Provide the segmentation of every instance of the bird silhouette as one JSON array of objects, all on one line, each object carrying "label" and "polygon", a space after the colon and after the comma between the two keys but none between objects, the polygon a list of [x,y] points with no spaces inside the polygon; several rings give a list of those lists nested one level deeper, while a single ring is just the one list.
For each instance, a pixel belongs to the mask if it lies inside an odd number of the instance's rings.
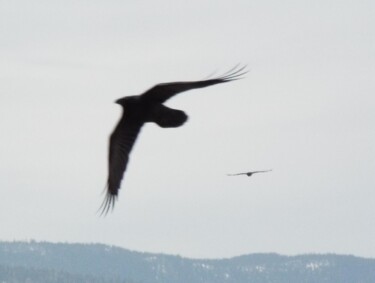
[{"label": "bird silhouette", "polygon": [[273,170],[263,170],[261,171],[253,171],[241,173],[233,174],[226,174],[229,176],[234,176],[243,175],[247,175],[249,177],[256,173],[260,173],[269,172]]},{"label": "bird silhouette", "polygon": [[121,118],[110,137],[109,144],[109,152],[108,177],[106,187],[106,196],[100,208],[102,214],[107,214],[109,210],[113,208],[118,195],[121,183],[129,161],[130,153],[140,132],[143,125],[148,122],[153,122],[163,128],[173,128],[182,126],[187,121],[188,117],[183,111],[167,107],[162,104],[175,95],[179,93],[193,89],[202,88],[217,84],[224,83],[239,79],[247,72],[244,67],[238,67],[238,65],[233,68],[221,76],[214,78],[197,81],[174,82],[157,84],[142,94],[134,96],[127,96],[114,101],[123,107],[123,113]]}]

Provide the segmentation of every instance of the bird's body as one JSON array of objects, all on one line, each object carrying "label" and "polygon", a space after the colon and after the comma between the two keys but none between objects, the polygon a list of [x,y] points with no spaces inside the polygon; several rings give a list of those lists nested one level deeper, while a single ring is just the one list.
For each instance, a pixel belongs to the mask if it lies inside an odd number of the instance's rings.
[{"label": "bird's body", "polygon": [[106,197],[101,207],[103,213],[107,213],[114,205],[129,160],[129,156],[138,135],[144,123],[153,122],[163,128],[169,128],[178,127],[182,125],[187,121],[188,117],[183,111],[170,108],[162,104],[167,100],[177,94],[192,89],[201,88],[238,79],[247,72],[243,68],[234,68],[222,76],[217,78],[199,81],[181,82],[164,83],[156,85],[141,95],[124,97],[115,101],[123,107],[123,114],[115,129],[110,137],[109,154],[109,174],[107,182],[107,192]]},{"label": "bird's body", "polygon": [[263,173],[273,171],[271,170],[262,170],[260,171],[253,171],[241,173],[233,174],[227,174],[228,176],[232,176],[245,175],[249,177],[256,173]]}]

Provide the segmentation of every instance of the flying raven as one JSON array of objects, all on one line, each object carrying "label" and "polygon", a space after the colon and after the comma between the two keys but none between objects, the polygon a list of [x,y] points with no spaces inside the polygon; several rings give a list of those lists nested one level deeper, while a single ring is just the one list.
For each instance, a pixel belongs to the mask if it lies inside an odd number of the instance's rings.
[{"label": "flying raven", "polygon": [[256,173],[260,173],[269,172],[273,170],[264,170],[262,171],[252,171],[243,173],[231,174],[226,174],[229,176],[234,176],[243,175],[247,175],[249,177]]},{"label": "flying raven", "polygon": [[109,146],[109,174],[106,187],[106,196],[101,206],[102,213],[106,214],[111,209],[113,209],[115,201],[117,198],[121,182],[129,160],[129,156],[138,135],[144,123],[153,122],[163,128],[172,128],[181,126],[186,122],[188,117],[183,111],[169,108],[163,104],[165,102],[176,94],[193,89],[202,88],[239,79],[246,73],[245,66],[240,68],[236,66],[226,73],[219,77],[197,81],[179,82],[163,83],[156,85],[140,95],[134,96],[127,96],[114,101],[123,107],[123,114],[110,137]]}]

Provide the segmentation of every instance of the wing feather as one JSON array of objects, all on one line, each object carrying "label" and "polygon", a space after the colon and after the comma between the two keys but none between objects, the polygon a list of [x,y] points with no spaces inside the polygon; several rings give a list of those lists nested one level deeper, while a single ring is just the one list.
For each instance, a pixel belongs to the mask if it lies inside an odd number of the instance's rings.
[{"label": "wing feather", "polygon": [[216,78],[197,81],[175,82],[163,83],[156,85],[147,91],[142,95],[142,99],[160,103],[164,102],[173,96],[181,92],[187,91],[193,89],[202,88],[213,85],[227,82],[239,79],[248,72],[245,70],[246,66],[240,67],[236,66],[221,76]]},{"label": "wing feather", "polygon": [[133,147],[143,123],[128,121],[122,118],[111,135],[110,137],[109,152],[109,173],[106,188],[106,196],[100,208],[102,214],[106,214],[111,209],[113,209],[124,174],[126,170],[129,159],[130,153]]}]

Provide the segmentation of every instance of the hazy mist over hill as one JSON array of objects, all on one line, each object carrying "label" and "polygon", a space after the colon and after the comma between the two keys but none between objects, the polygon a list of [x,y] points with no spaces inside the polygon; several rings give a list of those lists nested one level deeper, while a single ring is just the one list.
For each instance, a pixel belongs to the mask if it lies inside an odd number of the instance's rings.
[{"label": "hazy mist over hill", "polygon": [[308,283],[324,282],[329,283],[375,283],[375,259],[368,259],[345,255],[328,254],[324,255],[315,255],[283,256],[276,254],[253,254],[224,259],[191,259],[173,255],[146,253],[131,251],[116,247],[99,244],[69,244],[40,242],[0,242],[0,282],[37,282],[41,283],[84,282],[97,282],[108,283],[112,282],[135,283],[229,283],[299,283],[303,282]]}]

